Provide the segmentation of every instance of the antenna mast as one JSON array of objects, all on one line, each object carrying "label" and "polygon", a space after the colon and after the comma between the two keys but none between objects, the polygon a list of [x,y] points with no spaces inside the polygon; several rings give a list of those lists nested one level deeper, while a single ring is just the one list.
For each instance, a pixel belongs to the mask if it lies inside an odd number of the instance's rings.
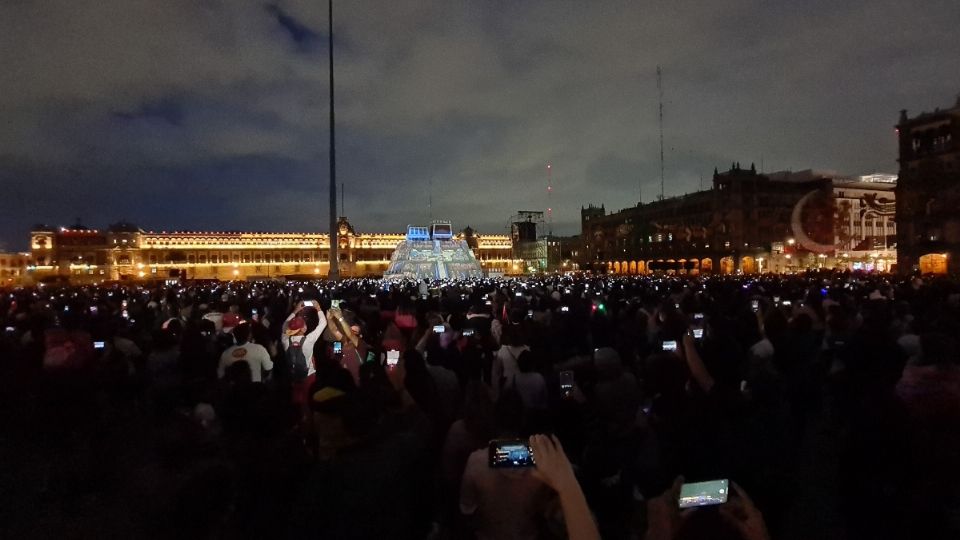
[{"label": "antenna mast", "polygon": [[552,208],[551,204],[552,187],[552,164],[548,163],[546,167],[547,171],[547,200],[548,206],[547,210],[548,232],[548,236],[552,236]]},{"label": "antenna mast", "polygon": [[662,71],[660,66],[658,65],[656,70],[657,76],[657,85],[659,100],[659,122],[660,156],[660,200],[664,200],[664,154],[663,131],[663,100],[662,77]]}]

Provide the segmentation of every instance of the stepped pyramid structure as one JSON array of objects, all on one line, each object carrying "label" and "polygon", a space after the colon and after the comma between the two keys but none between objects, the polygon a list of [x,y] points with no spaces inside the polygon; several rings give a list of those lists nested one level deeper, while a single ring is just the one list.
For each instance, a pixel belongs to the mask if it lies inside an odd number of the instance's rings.
[{"label": "stepped pyramid structure", "polygon": [[466,240],[453,238],[451,222],[437,221],[429,227],[409,226],[406,237],[397,247],[393,253],[388,267],[384,275],[384,279],[425,279],[434,280],[483,278],[483,272],[480,264]]}]

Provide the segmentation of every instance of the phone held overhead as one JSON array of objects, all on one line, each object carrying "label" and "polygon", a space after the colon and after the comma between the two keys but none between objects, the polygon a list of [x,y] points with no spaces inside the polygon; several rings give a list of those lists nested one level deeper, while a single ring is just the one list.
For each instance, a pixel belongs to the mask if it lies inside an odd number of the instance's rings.
[{"label": "phone held overhead", "polygon": [[728,499],[729,489],[727,478],[716,480],[693,483],[684,483],[681,488],[679,500],[679,508],[686,508],[716,505],[726,503]]},{"label": "phone held overhead", "polygon": [[520,439],[499,439],[490,441],[488,449],[489,466],[493,468],[520,468],[533,467],[535,463],[533,452],[526,440]]}]

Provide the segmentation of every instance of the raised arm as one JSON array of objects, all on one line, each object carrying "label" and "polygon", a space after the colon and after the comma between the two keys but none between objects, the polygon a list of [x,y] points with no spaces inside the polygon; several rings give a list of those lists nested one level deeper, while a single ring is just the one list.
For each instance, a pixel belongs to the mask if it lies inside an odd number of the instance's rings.
[{"label": "raised arm", "polygon": [[600,536],[583,493],[560,443],[555,436],[533,435],[529,440],[536,464],[536,475],[558,493],[569,538],[573,540],[599,540]]},{"label": "raised arm", "polygon": [[694,338],[690,332],[686,332],[683,337],[683,347],[684,357],[690,370],[693,379],[704,392],[710,392],[715,384],[715,380],[706,368],[697,350]]}]

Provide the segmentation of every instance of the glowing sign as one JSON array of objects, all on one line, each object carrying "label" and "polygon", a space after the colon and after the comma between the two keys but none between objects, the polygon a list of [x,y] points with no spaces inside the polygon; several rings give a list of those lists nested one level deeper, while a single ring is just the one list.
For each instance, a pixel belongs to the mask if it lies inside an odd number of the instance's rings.
[{"label": "glowing sign", "polygon": [[408,241],[416,241],[429,240],[430,238],[429,229],[426,227],[408,226],[408,229],[406,237]]},{"label": "glowing sign", "polygon": [[452,229],[452,225],[448,222],[445,223],[441,222],[439,223],[435,223],[431,226],[432,230],[432,238],[436,240],[447,240],[453,238]]}]

